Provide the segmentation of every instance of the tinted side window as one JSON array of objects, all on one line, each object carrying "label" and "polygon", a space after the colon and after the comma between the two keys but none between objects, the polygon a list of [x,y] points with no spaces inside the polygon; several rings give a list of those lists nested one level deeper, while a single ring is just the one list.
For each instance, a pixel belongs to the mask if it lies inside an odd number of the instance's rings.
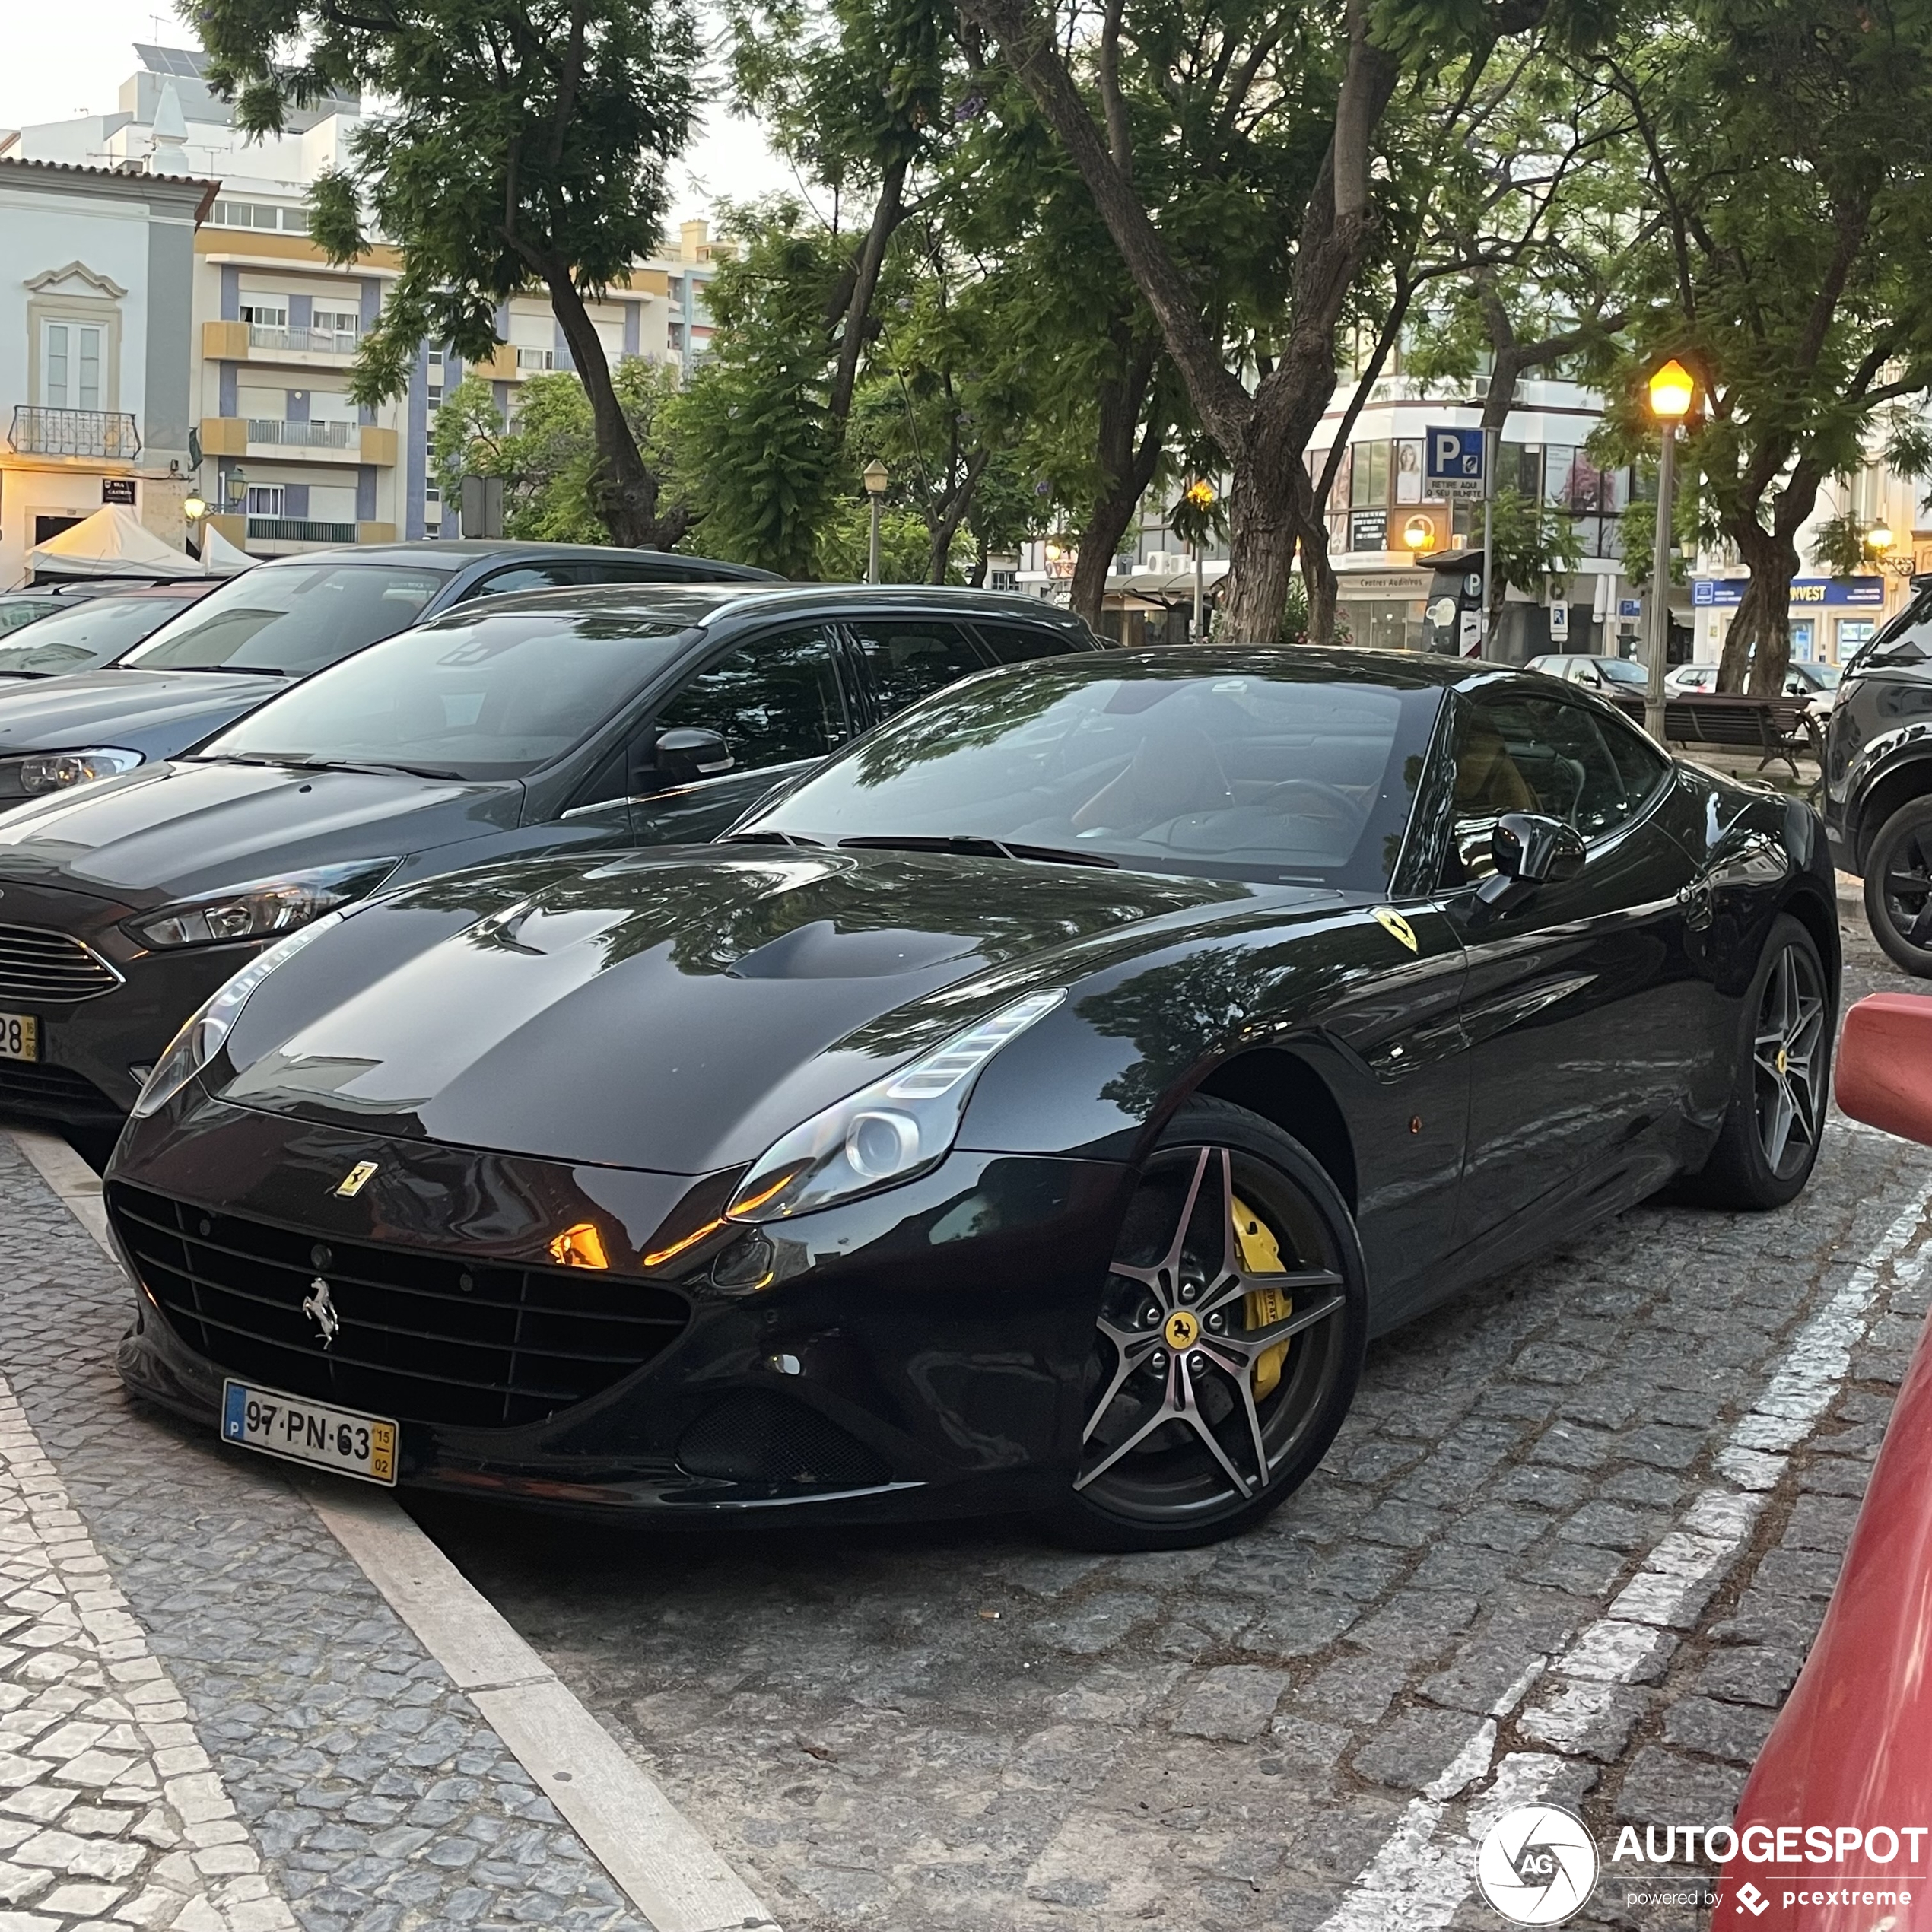
[{"label": "tinted side window", "polygon": [[850,723],[838,677],[837,643],[828,628],[815,626],[773,634],[739,647],[691,676],[660,710],[655,723],[659,729],[699,728],[717,731],[726,742],[739,769],[749,769],[822,757],[851,736]]},{"label": "tinted side window", "polygon": [[975,621],[973,628],[996,662],[1003,664],[1025,661],[1043,656],[1069,653],[1074,648],[1074,640],[1065,633],[1043,626],[991,624]]},{"label": "tinted side window", "polygon": [[924,697],[986,666],[966,634],[954,624],[936,620],[859,618],[850,621],[850,628],[868,669],[881,718],[891,716]]},{"label": "tinted side window", "polygon": [[[1462,704],[1457,725],[1454,813],[1456,844],[1466,876],[1479,876],[1489,870],[1489,836],[1498,815],[1510,810],[1540,812],[1564,820],[1590,840],[1603,837],[1635,812],[1654,790],[1658,767],[1647,759],[1625,764],[1610,749],[1613,721],[1600,720],[1593,710],[1557,700],[1499,693]],[[1640,740],[1624,751],[1646,751]]]},{"label": "tinted side window", "polygon": [[570,563],[528,563],[514,565],[490,574],[463,593],[460,601],[529,589],[555,587],[581,581]]},{"label": "tinted side window", "polygon": [[1918,592],[1908,605],[1882,628],[1853,660],[1851,669],[1877,663],[1908,664],[1921,662],[1932,656],[1932,586]]}]

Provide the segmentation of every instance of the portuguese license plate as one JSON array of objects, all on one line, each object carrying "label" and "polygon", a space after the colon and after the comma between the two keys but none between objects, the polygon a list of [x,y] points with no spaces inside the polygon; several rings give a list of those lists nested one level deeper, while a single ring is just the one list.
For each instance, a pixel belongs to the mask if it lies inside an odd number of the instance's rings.
[{"label": "portuguese license plate", "polygon": [[223,1440],[302,1463],[391,1487],[396,1484],[398,1425],[395,1421],[337,1408],[277,1391],[249,1386],[230,1379],[224,1381],[221,1432]]},{"label": "portuguese license plate", "polygon": [[0,1058],[20,1061],[37,1061],[40,1057],[39,1021],[36,1016],[11,1013],[0,1013]]}]

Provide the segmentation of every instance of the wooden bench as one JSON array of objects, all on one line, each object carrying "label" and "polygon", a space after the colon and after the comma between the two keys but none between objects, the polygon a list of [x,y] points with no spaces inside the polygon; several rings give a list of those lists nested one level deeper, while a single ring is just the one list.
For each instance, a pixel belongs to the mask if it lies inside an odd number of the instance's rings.
[{"label": "wooden bench", "polygon": [[[1780,759],[1788,765],[1794,778],[1800,776],[1796,759],[1801,755],[1811,758],[1822,771],[1823,743],[1822,727],[1810,701],[1800,697],[1694,692],[1667,697],[1664,737],[1670,742],[1686,746],[1701,745],[1760,752],[1758,771]],[[1646,708],[1641,696],[1619,692],[1614,701],[1641,725]]]}]

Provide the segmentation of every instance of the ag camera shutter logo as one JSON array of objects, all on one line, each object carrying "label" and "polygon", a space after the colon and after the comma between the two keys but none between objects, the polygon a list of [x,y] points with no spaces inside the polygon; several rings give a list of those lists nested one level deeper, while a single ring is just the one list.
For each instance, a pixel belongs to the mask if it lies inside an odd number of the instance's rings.
[{"label": "ag camera shutter logo", "polygon": [[1486,1833],[1479,1848],[1477,1874],[1479,1887],[1489,1905],[1504,1917],[1520,1925],[1553,1925],[1570,1918],[1589,1899],[1598,1873],[1598,1851],[1587,1826],[1574,1813],[1559,1806],[1533,1803],[1517,1807],[1499,1819]]}]

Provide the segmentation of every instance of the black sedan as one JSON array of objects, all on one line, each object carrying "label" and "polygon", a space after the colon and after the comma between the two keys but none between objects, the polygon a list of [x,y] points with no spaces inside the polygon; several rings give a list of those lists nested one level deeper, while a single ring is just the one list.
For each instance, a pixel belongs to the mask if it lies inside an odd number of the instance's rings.
[{"label": "black sedan", "polygon": [[710,838],[774,786],[919,697],[1000,661],[1098,647],[1079,621],[1029,599],[938,589],[769,585],[532,592],[472,605],[384,640],[287,690],[191,754],[23,807],[0,820],[0,1105],[85,1126],[119,1125],[151,1065],[189,1013],[268,941],[379,888],[509,856]]},{"label": "black sedan", "polygon": [[[139,640],[129,634],[110,663],[40,663],[56,674],[25,688],[0,689],[0,810],[36,791],[87,783],[182,752],[307,676],[410,625],[469,601],[552,586],[773,580],[765,571],[678,554],[497,540],[431,541],[326,550],[262,563],[212,589],[189,579],[148,593],[195,602]],[[21,783],[29,761],[52,780],[39,786]],[[39,627],[21,650],[52,641]]]},{"label": "black sedan", "polygon": [[219,1427],[228,1441],[372,1478],[683,1520],[1031,1508],[1087,1543],[1140,1548],[1203,1542],[1256,1520],[1315,1466],[1349,1404],[1367,1337],[1679,1179],[1708,1202],[1762,1209],[1800,1190],[1818,1151],[1838,974],[1831,871],[1809,808],[1673,761],[1605,703],[1540,678],[1401,655],[1219,649],[1068,657],[974,678],[862,739],[707,849],[503,865],[444,878],[309,927],[260,956],[183,1030],[151,1079],[108,1174],[109,1212],[141,1292],[119,1366],[132,1388]]}]

